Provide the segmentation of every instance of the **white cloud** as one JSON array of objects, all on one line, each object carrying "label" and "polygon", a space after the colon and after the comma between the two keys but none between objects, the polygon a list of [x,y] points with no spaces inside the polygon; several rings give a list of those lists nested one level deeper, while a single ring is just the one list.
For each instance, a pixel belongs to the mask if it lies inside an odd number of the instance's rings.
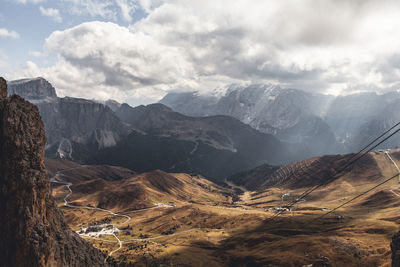
[{"label": "white cloud", "polygon": [[164,0],[140,0],[138,1],[140,5],[140,6],[145,12],[149,13],[154,10],[154,9],[158,7],[163,3],[166,1]]},{"label": "white cloud", "polygon": [[[52,33],[46,41],[46,49],[59,55],[60,60],[56,65],[39,70],[54,83],[63,93],[78,96],[92,95],[101,98],[115,98],[124,99],[145,97],[155,99],[172,90],[195,90],[206,91],[235,82],[271,82],[312,91],[316,90],[334,93],[364,90],[385,90],[396,87],[400,78],[400,60],[393,60],[395,55],[400,55],[400,3],[394,0],[371,0],[363,1],[329,0],[325,1],[307,0],[270,0],[236,1],[220,0],[170,0],[164,3],[160,1],[140,0],[141,7],[150,15],[127,28],[113,23],[96,22],[84,23],[73,28]],[[128,22],[135,3],[121,0],[124,16]],[[106,10],[111,10],[112,1],[102,1]],[[33,72],[39,69],[31,64],[25,70]],[[97,1],[86,1],[66,0],[78,3],[93,3]],[[123,6],[129,2],[132,6]]]},{"label": "white cloud", "polygon": [[123,19],[128,22],[131,22],[132,20],[132,14],[137,8],[138,10],[138,6],[136,2],[137,1],[127,0],[116,0],[117,5],[118,5],[121,10],[121,14]]},{"label": "white cloud", "polygon": [[[137,34],[130,32],[128,28],[119,26],[113,23],[95,22],[89,22],[67,30],[54,32],[46,41],[46,49],[58,53],[62,59],[57,65],[43,70],[50,76],[57,86],[70,90],[71,95],[78,95],[85,91],[89,92],[89,95],[101,98],[119,98],[114,96],[116,94],[120,96],[128,97],[130,91],[140,88],[150,88],[146,91],[157,92],[157,98],[171,85],[183,81],[179,78],[186,79],[187,74],[190,70],[190,66],[186,66],[187,62],[182,58],[179,50],[172,49],[156,42],[150,37],[143,34]],[[32,66],[28,66],[26,74],[31,70],[36,71]],[[94,93],[86,88],[96,88]],[[69,88],[71,84],[75,84],[74,89]]]},{"label": "white cloud", "polygon": [[58,9],[52,8],[45,8],[41,6],[40,5],[39,9],[42,15],[46,16],[50,18],[54,21],[60,23],[62,22],[62,18]]},{"label": "white cloud", "polygon": [[20,38],[20,36],[17,32],[10,30],[8,30],[4,28],[0,28],[0,38],[7,38],[16,39]]}]

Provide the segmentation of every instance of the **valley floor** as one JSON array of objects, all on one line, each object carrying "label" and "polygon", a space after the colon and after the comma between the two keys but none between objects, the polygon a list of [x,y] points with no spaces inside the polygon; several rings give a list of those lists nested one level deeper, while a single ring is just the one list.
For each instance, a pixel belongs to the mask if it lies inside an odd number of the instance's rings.
[{"label": "valley floor", "polygon": [[[320,219],[316,218],[399,171],[395,166],[400,163],[395,157],[391,158],[385,153],[371,153],[379,170],[379,176],[370,176],[370,170],[355,170],[319,190],[294,206],[293,210],[285,212],[274,218],[277,210],[300,195],[306,188],[271,188],[267,190],[250,192],[229,182],[230,189],[222,188],[201,178],[182,174],[170,174],[184,184],[179,192],[172,192],[170,188],[164,188],[167,184],[154,187],[147,183],[148,176],[143,176],[138,180],[144,187],[137,191],[119,193],[112,198],[116,205],[107,208],[116,214],[129,216],[129,221],[124,217],[113,215],[105,211],[64,206],[64,198],[69,192],[65,186],[54,184],[53,196],[57,199],[70,227],[79,233],[95,246],[109,255],[109,262],[131,263],[137,266],[149,266],[151,262],[169,266],[308,266],[372,266],[390,266],[390,241],[393,234],[398,230],[400,198],[400,186],[395,179],[337,211]],[[104,196],[92,189],[82,187],[86,182],[75,181],[71,188],[73,192],[69,201],[78,206],[99,206]],[[90,236],[83,230],[98,225],[113,225],[115,231]],[[137,194],[147,192],[140,200],[142,205],[135,203],[118,203],[126,198],[125,194]],[[102,189],[108,196],[120,191],[106,191],[115,186],[113,181]],[[237,197],[234,192],[240,192]],[[134,180],[130,184],[138,182]]]}]

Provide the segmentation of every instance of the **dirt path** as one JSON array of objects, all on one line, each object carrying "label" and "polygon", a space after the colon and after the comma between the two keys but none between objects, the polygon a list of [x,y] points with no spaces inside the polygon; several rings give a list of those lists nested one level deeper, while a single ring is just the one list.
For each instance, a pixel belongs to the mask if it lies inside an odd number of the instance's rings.
[{"label": "dirt path", "polygon": [[[72,184],[72,183],[67,182],[63,181],[59,181],[60,175],[64,172],[75,169],[81,168],[85,168],[87,166],[79,166],[81,167],[76,167],[55,172],[57,173],[49,180],[53,183],[64,184],[69,191],[69,192],[64,198],[64,206],[71,208],[81,209],[96,210],[109,213],[110,215],[118,217],[123,217],[127,219],[123,222],[118,224],[111,224],[113,223],[101,225],[104,227],[110,226],[111,225],[115,231],[119,231],[120,230],[116,227],[125,224],[131,220],[131,217],[127,215],[123,214],[114,213],[113,211],[105,209],[93,207],[85,206],[78,206],[70,204],[69,205],[68,199],[72,194],[73,192],[71,188]],[[122,248],[122,243],[118,237],[116,236],[114,232],[108,234],[114,236],[117,240],[119,244],[119,248],[116,249],[112,251],[108,254],[108,257],[111,257],[111,255]],[[105,261],[105,263],[107,259],[106,257]]]},{"label": "dirt path", "polygon": [[[85,237],[101,241],[112,243],[128,243],[133,241],[142,242],[155,240],[164,238],[168,238],[173,236],[177,236],[182,234],[198,230],[201,231],[203,230],[200,228],[193,228],[191,229],[190,229],[178,232],[168,235],[163,235],[155,237],[145,238],[137,238],[121,240],[117,237],[115,236],[117,239],[117,241],[109,240],[96,237],[89,236],[85,236]],[[113,253],[119,250],[120,248],[118,249],[111,252]]]},{"label": "dirt path", "polygon": [[[107,258],[112,256],[112,254],[118,251],[123,248],[123,243],[127,241],[145,241],[165,237],[163,236],[153,238],[141,239],[136,239],[121,241],[114,232],[120,230],[116,227],[128,223],[132,218],[126,214],[139,212],[158,208],[163,207],[171,207],[166,205],[156,205],[153,207],[129,211],[121,213],[116,213],[110,210],[105,209],[96,207],[82,206],[78,206],[69,204],[68,200],[70,196],[71,196],[73,192],[71,187],[74,184],[60,180],[62,173],[68,171],[80,168],[85,168],[88,166],[81,166],[62,170],[56,172],[54,176],[50,180],[50,182],[64,185],[68,189],[69,193],[63,199],[65,208],[66,207],[80,209],[95,210],[104,212],[108,213],[113,216],[127,218],[124,222],[116,224],[106,224],[101,226],[105,227],[112,225],[114,230],[108,233],[102,233],[100,234],[111,235],[115,237],[116,241],[111,241],[83,234],[79,234],[82,236],[119,244],[118,248],[110,252],[105,260],[106,263]],[[186,232],[191,231],[196,229],[192,229],[173,234],[171,236],[177,235]]]},{"label": "dirt path", "polygon": [[111,257],[114,252],[116,252],[122,248],[122,243],[120,239],[114,234],[113,235],[117,240],[117,241],[119,244],[119,248],[116,249],[110,252],[108,256]]}]

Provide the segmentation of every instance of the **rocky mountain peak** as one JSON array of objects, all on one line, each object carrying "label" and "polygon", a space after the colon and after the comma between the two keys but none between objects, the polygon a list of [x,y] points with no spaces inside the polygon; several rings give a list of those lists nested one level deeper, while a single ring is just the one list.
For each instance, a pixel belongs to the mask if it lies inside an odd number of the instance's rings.
[{"label": "rocky mountain peak", "polygon": [[[105,266],[104,257],[102,253],[90,245],[71,230],[65,222],[62,214],[55,204],[50,194],[49,178],[44,165],[44,149],[46,141],[44,127],[37,107],[14,94],[12,97],[0,98],[0,226],[2,236],[0,243],[0,266]],[[0,80],[0,89],[2,93],[6,87]]]},{"label": "rocky mountain peak", "polygon": [[111,110],[115,112],[116,110],[120,108],[122,104],[115,100],[111,99],[108,100],[103,103],[111,109]]},{"label": "rocky mountain peak", "polygon": [[88,154],[97,149],[113,146],[125,135],[129,133],[130,129],[123,124],[115,115],[111,108],[105,104],[90,100],[78,98],[68,97],[58,98],[55,89],[49,82],[40,77],[32,79],[21,79],[13,81],[8,81],[8,95],[19,95],[35,105],[39,108],[40,114],[45,126],[46,137],[47,141],[46,148],[46,157],[57,157],[81,160]]},{"label": "rocky mountain peak", "polygon": [[28,100],[38,100],[53,99],[57,98],[56,89],[46,80],[44,78],[38,77],[39,78],[27,79],[22,79],[8,82],[9,95],[17,94]]},{"label": "rocky mountain peak", "polygon": [[156,112],[172,112],[174,111],[170,108],[160,103],[157,103],[153,104],[147,105],[147,108]]}]

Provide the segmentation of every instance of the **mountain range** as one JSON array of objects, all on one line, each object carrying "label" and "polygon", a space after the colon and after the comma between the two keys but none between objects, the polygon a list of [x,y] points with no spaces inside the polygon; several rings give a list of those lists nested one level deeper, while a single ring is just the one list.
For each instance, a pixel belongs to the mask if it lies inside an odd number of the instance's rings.
[{"label": "mountain range", "polygon": [[279,164],[291,162],[308,156],[310,152],[301,145],[284,143],[280,141],[270,134],[261,132],[230,116],[213,116],[201,118],[187,116],[173,111],[169,108],[161,104],[135,107],[131,107],[127,104],[120,104],[114,101],[108,101],[104,104],[90,100],[67,97],[61,98],[56,95],[55,88],[48,82],[42,78],[8,81],[9,94],[16,93],[38,106],[46,129],[46,156],[52,158],[60,157],[86,164],[109,164],[125,167],[138,172],[144,172],[159,169],[172,172],[199,173],[211,179],[220,181],[236,172],[252,168],[263,163]]},{"label": "mountain range", "polygon": [[[167,94],[160,102],[183,114],[194,116],[217,115],[226,115],[234,117],[262,132],[272,134],[282,141],[293,143],[303,143],[313,155],[318,155],[353,152],[358,150],[384,130],[389,128],[399,121],[397,109],[400,97],[400,93],[396,91],[380,95],[373,93],[361,93],[338,97],[292,89],[287,89],[274,85],[261,85],[248,86],[232,85],[228,88],[225,94],[219,97],[205,96],[195,92],[175,93]],[[400,140],[398,137],[385,147],[397,146]]]},{"label": "mountain range", "polygon": [[[55,88],[43,78],[8,81],[9,95],[18,94],[38,106],[46,129],[46,156],[52,158],[62,158],[71,159],[80,163],[101,164],[110,164],[126,167],[138,172],[151,171],[155,169],[176,172],[199,173],[211,179],[221,181],[228,176],[263,164],[280,165],[307,158],[314,155],[334,154],[357,151],[367,143],[400,120],[398,109],[400,98],[398,91],[381,95],[366,93],[335,97],[292,89],[286,89],[271,85],[230,86],[225,94],[219,97],[202,95],[192,92],[167,94],[158,104],[134,107],[111,100],[101,103],[90,100],[68,97],[61,98],[57,96]],[[397,147],[400,142],[400,138],[396,136],[380,147],[385,148]]]},{"label": "mountain range", "polygon": [[276,164],[293,161],[302,157],[309,153],[301,146],[288,144],[280,141],[271,135],[262,133],[256,130],[234,118],[227,116],[215,116],[199,118],[182,115],[161,104],[154,104],[146,106],[131,107],[124,103],[115,112],[120,119],[135,130],[115,146],[102,149],[96,155],[93,162],[97,164],[116,164],[136,170],[140,172],[153,170],[155,165],[160,169],[175,172],[199,173],[211,179],[220,180],[238,171],[254,167],[265,162]]}]

